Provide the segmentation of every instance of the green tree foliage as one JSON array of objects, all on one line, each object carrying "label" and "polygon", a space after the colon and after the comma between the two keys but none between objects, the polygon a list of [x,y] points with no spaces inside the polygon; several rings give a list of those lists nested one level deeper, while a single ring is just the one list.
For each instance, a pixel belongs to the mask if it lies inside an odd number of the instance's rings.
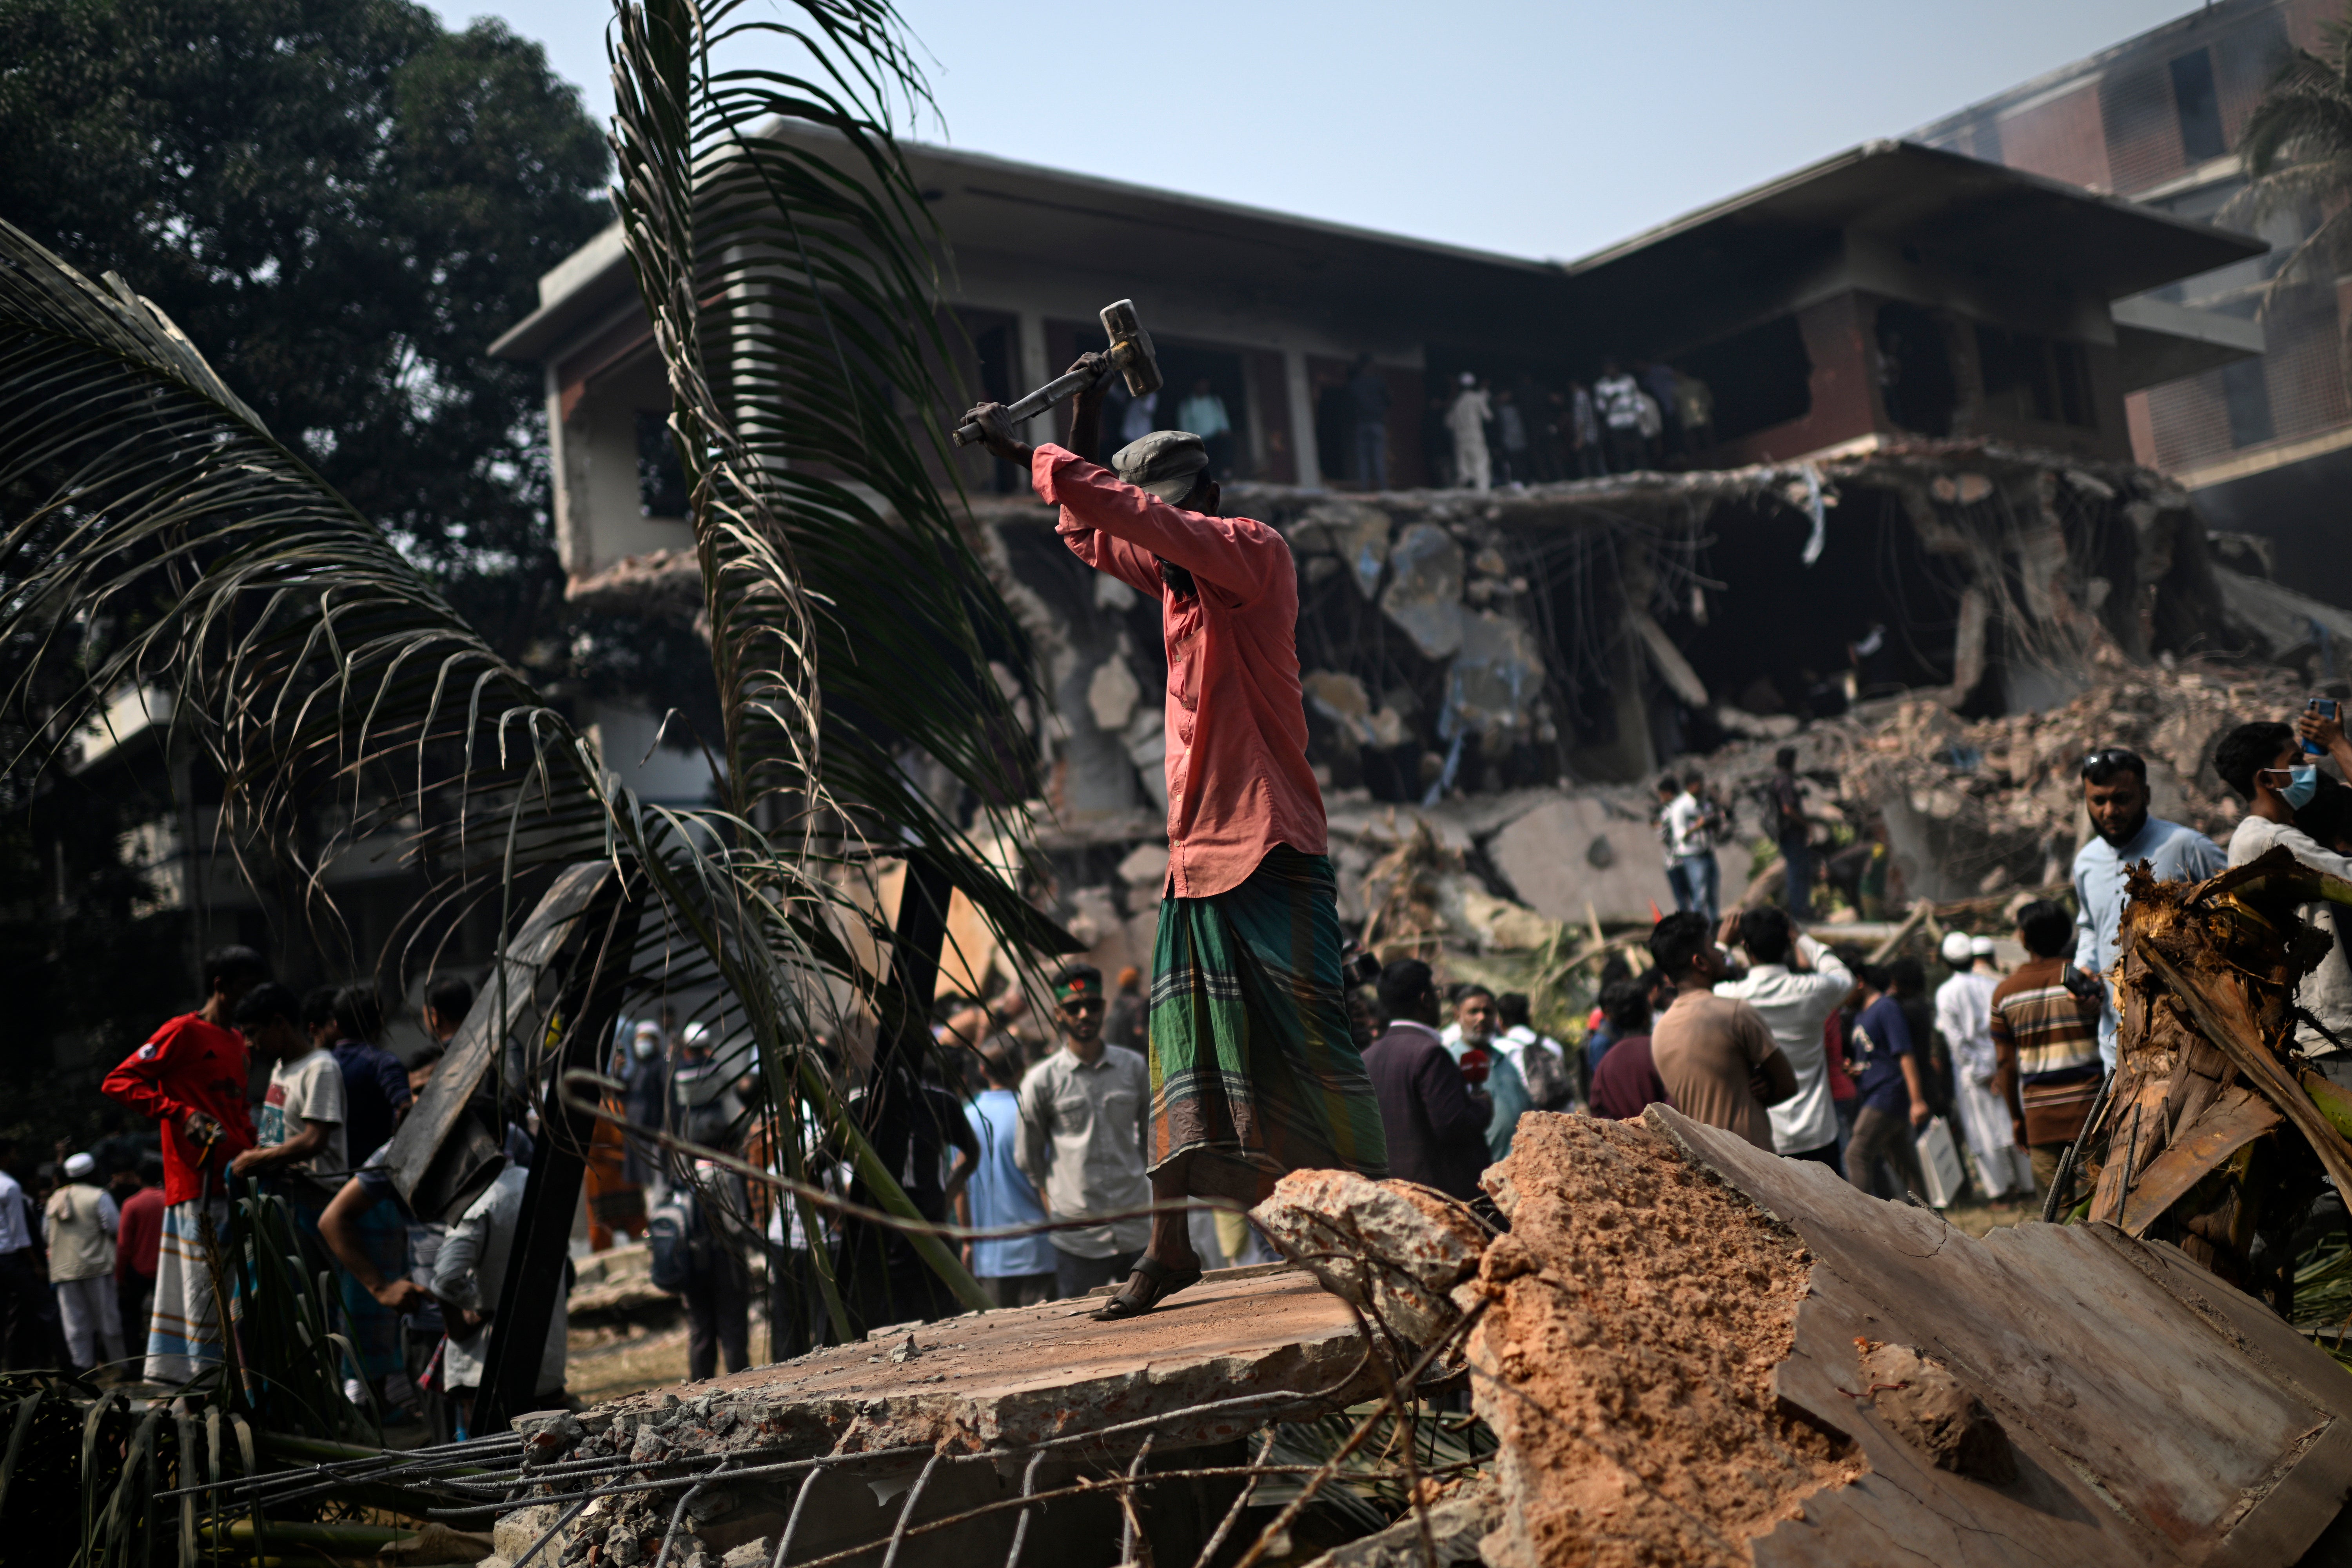
[{"label": "green tree foliage", "polygon": [[0,20],[0,214],[89,274],[118,271],[200,343],[230,387],[434,574],[462,587],[472,623],[510,650],[538,634],[562,583],[548,541],[540,387],[534,368],[488,358],[488,342],[536,304],[535,279],[607,222],[603,140],[572,89],[549,75],[541,49],[488,19],[450,35],[421,6],[392,0],[15,0]]},{"label": "green tree foliage", "polygon": [[[715,726],[707,649],[687,625],[572,612],[552,537],[542,392],[536,367],[489,358],[488,344],[537,304],[536,279],[611,220],[604,137],[570,87],[550,75],[541,48],[488,19],[455,34],[409,0],[9,0],[0,16],[0,215],[89,275],[120,274],[201,344],[231,390],[384,531],[502,658],[530,670],[553,700],[638,693]],[[118,860],[118,837],[175,812],[160,764],[131,777],[18,779],[0,790],[0,958],[39,981],[18,996],[17,1048],[0,1068],[1,1128],[84,1138],[92,1074],[187,1001],[188,921],[151,911],[148,879]],[[142,606],[126,601],[100,637],[135,631]],[[57,1068],[58,1039],[84,1042],[90,1060]],[[38,721],[44,693],[35,689],[16,722]]]}]

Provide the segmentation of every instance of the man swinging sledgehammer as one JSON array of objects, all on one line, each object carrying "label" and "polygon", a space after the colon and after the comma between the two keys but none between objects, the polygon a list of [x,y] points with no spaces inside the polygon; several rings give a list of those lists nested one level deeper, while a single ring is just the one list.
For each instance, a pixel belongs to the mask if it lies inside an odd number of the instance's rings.
[{"label": "man swinging sledgehammer", "polygon": [[[1161,603],[1168,678],[1165,708],[1169,865],[1153,962],[1147,1036],[1152,1100],[1148,1157],[1155,1202],[1209,1196],[1255,1205],[1288,1170],[1349,1167],[1375,1179],[1386,1174],[1386,1149],[1380,1110],[1350,1031],[1323,802],[1306,754],[1307,731],[1296,647],[1297,590],[1291,550],[1276,530],[1254,520],[1223,517],[1201,437],[1160,430],[1119,450],[1109,472],[1060,447],[1020,442],[1001,404],[969,411],[992,455],[1027,466],[1037,495],[1062,507],[1057,531],[1079,560]],[[1114,1320],[1143,1314],[1201,1277],[1182,1212],[1155,1215],[1150,1243],[1125,1287],[1097,1317]],[[1072,444],[1094,450],[1101,403],[1097,379],[1076,397]],[[1087,353],[1074,367],[1108,368],[1104,356]]]}]

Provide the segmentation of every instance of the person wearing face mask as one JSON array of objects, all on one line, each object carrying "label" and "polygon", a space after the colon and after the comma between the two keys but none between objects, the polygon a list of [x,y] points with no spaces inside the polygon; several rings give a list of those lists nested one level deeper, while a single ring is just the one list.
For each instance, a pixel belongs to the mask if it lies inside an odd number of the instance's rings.
[{"label": "person wearing face mask", "polygon": [[[2302,864],[2340,878],[2352,879],[2352,859],[2319,845],[2298,823],[2296,813],[2312,803],[2320,784],[2316,756],[2304,749],[2294,728],[2281,721],[2242,724],[2224,737],[2215,752],[2214,769],[2248,804],[2248,814],[2231,836],[2227,862],[2233,867],[2249,863],[2274,847],[2284,847]],[[2352,1055],[2326,1037],[2352,1043],[2352,965],[2347,964],[2342,942],[2331,941],[2325,958],[2297,984],[2296,1004],[2319,1024],[2297,1019],[2297,1045],[2326,1076],[2352,1085]],[[2340,721],[2306,714],[2304,726],[2315,744],[2349,757]],[[2327,903],[2304,905],[2301,918],[2335,937],[2336,910]]]},{"label": "person wearing face mask", "polygon": [[[629,1032],[625,1077],[625,1112],[634,1127],[667,1130],[670,1083],[670,1062],[661,1025],[649,1019],[637,1022]],[[659,1184],[663,1166],[659,1145],[633,1135],[627,1139],[623,1180],[640,1188],[650,1189]]]}]

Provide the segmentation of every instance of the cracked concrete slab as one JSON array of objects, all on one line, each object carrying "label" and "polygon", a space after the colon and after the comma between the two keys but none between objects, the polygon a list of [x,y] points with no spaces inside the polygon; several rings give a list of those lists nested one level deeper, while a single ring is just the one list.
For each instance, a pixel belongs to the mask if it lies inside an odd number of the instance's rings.
[{"label": "cracked concrete slab", "polygon": [[[1286,1419],[1305,1419],[1378,1393],[1349,1310],[1303,1271],[1236,1272],[1212,1275],[1144,1319],[1105,1324],[1088,1316],[1101,1302],[1084,1299],[946,1319],[859,1344],[826,1347],[794,1360],[709,1381],[649,1391],[599,1406],[588,1418],[593,1427],[657,1416],[666,1400],[685,1397],[734,1414],[706,1449],[781,1444],[778,1458],[926,1444],[961,1452],[1011,1448],[1207,1404],[1268,1397],[1156,1427],[1155,1451],[1233,1440],[1255,1428],[1273,1412]],[[1139,1445],[1141,1429],[1111,1447]]]}]

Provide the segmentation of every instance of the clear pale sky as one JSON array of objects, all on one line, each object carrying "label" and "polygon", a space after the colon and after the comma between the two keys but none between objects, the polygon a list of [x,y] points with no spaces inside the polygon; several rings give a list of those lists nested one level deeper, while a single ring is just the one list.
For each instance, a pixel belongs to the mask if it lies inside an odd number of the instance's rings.
[{"label": "clear pale sky", "polygon": [[[2197,8],[2184,0],[1182,0],[1179,5],[1039,5],[1031,0],[902,0],[902,12],[926,56],[940,115],[918,126],[918,137],[990,154],[1524,257],[1573,258],[1869,138],[1896,134]],[[582,87],[592,113],[610,112],[603,37],[609,8],[592,0],[447,0],[436,7],[450,26],[488,12],[546,46],[554,70]],[[775,9],[774,0],[749,0],[740,16]]]}]

